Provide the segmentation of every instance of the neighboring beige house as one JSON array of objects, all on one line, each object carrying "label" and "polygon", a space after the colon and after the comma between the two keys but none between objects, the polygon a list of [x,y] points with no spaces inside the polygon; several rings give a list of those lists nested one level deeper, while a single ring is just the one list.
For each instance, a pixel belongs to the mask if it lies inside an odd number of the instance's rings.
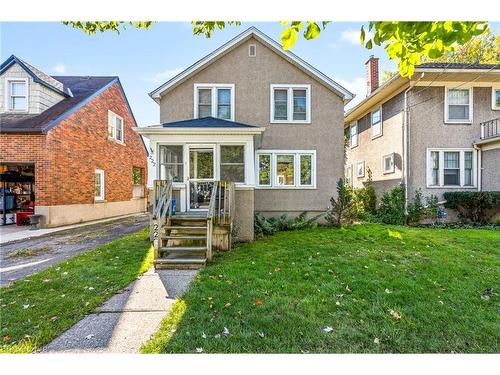
[{"label": "neighboring beige house", "polygon": [[378,85],[378,60],[372,56],[367,62],[367,97],[345,114],[345,128],[349,139],[345,172],[346,178],[353,187],[361,187],[368,179],[367,169],[371,169],[374,186],[378,194],[400,184],[406,184],[407,200],[412,200],[417,189],[421,189],[424,196],[434,194],[442,201],[444,192],[460,190],[469,191],[500,191],[500,65],[429,63],[417,66],[411,80],[397,74],[381,86]]},{"label": "neighboring beige house", "polygon": [[173,180],[173,195],[177,202],[177,212],[207,212],[211,189],[215,180],[235,181],[235,224],[240,240],[253,240],[254,212],[260,212],[266,215],[288,214],[292,216],[304,211],[315,213],[325,212],[337,181],[343,174],[343,106],[353,98],[353,94],[294,54],[283,50],[282,46],[258,30],[252,27],[220,47],[149,94],[160,107],[160,125],[137,128],[136,131],[150,140],[152,153],[156,166],[156,179]]}]

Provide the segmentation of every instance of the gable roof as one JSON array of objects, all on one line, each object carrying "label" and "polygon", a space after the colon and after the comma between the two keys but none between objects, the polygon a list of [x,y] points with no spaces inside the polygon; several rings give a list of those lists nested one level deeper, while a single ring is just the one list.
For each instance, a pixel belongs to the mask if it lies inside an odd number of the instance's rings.
[{"label": "gable roof", "polygon": [[71,96],[71,92],[64,90],[64,84],[53,77],[47,75],[40,70],[23,60],[19,58],[14,55],[12,55],[0,65],[0,75],[2,74],[15,64],[17,64],[23,69],[32,77],[33,81],[40,84],[61,95],[65,97]]},{"label": "gable roof", "polygon": [[304,60],[291,52],[284,50],[280,44],[256,28],[251,27],[246,30],[201,59],[148,94],[156,101],[159,101],[161,94],[172,89],[196,73],[245,41],[253,37],[260,41],[286,60],[296,66],[305,73],[316,79],[328,88],[342,97],[346,105],[355,95],[329,77],[315,68]]},{"label": "gable roof", "polygon": [[462,70],[466,69],[479,70],[487,70],[500,69],[500,64],[494,64],[462,63],[447,63],[432,62],[428,63],[424,63],[416,66],[416,70],[421,69],[419,70],[426,69],[448,69],[446,70],[454,69],[458,69]]},{"label": "gable roof", "polygon": [[203,117],[205,118],[191,119],[178,121],[167,123],[162,124],[162,127],[167,128],[259,128],[256,126],[222,119],[211,117]]},{"label": "gable roof", "polygon": [[82,107],[108,88],[115,83],[119,81],[118,77],[112,76],[105,77],[59,76],[52,77],[62,83],[65,90],[70,90],[72,94],[43,112],[39,114],[24,114],[0,113],[0,127],[2,132],[9,133],[45,133],[77,110]]}]

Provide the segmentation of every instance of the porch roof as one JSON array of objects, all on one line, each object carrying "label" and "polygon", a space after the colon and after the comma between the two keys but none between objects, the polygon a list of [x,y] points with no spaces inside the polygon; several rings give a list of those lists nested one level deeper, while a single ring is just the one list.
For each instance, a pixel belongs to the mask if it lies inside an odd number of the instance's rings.
[{"label": "porch roof", "polygon": [[191,119],[166,123],[162,124],[162,127],[167,128],[259,128],[256,126],[242,123],[238,122],[221,119],[212,117],[203,117],[205,118]]}]

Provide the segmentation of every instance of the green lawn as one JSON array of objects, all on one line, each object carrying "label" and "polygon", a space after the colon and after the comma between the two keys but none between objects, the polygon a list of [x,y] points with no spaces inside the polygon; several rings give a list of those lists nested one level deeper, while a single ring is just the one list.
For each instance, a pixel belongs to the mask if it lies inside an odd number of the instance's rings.
[{"label": "green lawn", "polygon": [[0,288],[1,322],[1,335],[3,343],[0,347],[0,352],[15,353],[32,352],[49,342],[82,318],[150,267],[152,259],[152,254],[147,229],[124,237],[56,265],[50,267],[45,270],[17,281],[8,287]]},{"label": "green lawn", "polygon": [[481,229],[424,229],[376,225],[361,225],[343,229],[320,228],[312,230],[280,233],[215,257],[213,262],[202,271],[184,297],[176,302],[173,312],[165,319],[160,330],[142,350],[147,353],[194,352],[316,353],[321,352],[337,353],[354,352],[368,353],[461,352],[498,352],[500,339],[500,308],[498,292],[500,288],[500,231]]}]

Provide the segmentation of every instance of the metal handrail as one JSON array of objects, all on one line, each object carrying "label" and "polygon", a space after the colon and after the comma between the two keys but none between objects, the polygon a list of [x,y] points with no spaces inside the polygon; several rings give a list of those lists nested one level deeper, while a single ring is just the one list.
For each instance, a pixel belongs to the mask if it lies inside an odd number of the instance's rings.
[{"label": "metal handrail", "polygon": [[479,138],[484,139],[494,137],[500,135],[500,118],[496,118],[491,120],[480,123],[481,129],[481,137]]}]

